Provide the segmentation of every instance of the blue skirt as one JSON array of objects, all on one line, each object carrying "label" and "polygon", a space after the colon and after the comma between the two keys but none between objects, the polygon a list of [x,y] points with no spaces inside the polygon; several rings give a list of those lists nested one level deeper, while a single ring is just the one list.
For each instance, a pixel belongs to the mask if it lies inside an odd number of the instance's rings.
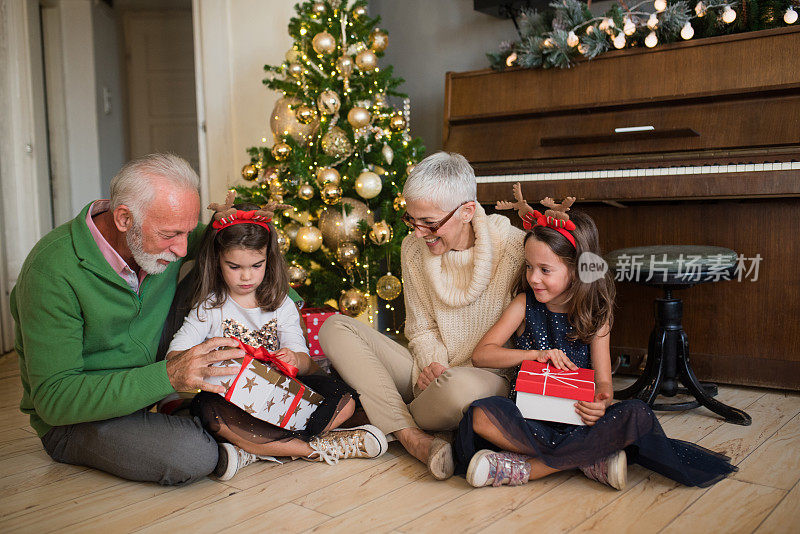
[{"label": "blue skirt", "polygon": [[470,460],[479,449],[499,449],[475,433],[472,421],[474,408],[481,408],[490,420],[521,453],[538,458],[551,468],[562,470],[588,466],[613,453],[625,449],[629,463],[636,463],[673,480],[688,486],[708,487],[738,469],[729,462],[730,458],[692,443],[666,437],[654,413],[647,404],[639,400],[627,400],[611,405],[604,416],[591,426],[581,426],[524,419],[513,400],[497,396],[475,401],[471,404],[460,423],[454,444],[456,474],[465,474]]}]

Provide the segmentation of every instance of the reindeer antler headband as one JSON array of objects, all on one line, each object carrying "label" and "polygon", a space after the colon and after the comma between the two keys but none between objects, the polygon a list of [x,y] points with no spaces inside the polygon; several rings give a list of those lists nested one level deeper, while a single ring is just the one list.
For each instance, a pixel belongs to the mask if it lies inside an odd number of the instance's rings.
[{"label": "reindeer antler headband", "polygon": [[526,230],[530,230],[537,225],[546,226],[559,232],[577,249],[575,238],[571,232],[575,230],[575,224],[570,220],[567,212],[575,201],[575,197],[566,197],[563,202],[558,204],[549,196],[539,202],[549,208],[544,214],[532,208],[525,200],[522,195],[520,183],[518,182],[513,187],[515,202],[503,201],[498,201],[495,208],[500,210],[511,209],[516,209],[523,221],[523,225]]},{"label": "reindeer antler headband", "polygon": [[247,211],[238,210],[233,207],[235,198],[235,191],[229,191],[226,197],[225,203],[221,205],[216,203],[210,204],[207,208],[215,211],[212,226],[218,231],[224,228],[237,224],[247,223],[261,226],[265,228],[269,231],[269,227],[268,223],[271,221],[275,211],[279,209],[286,209],[291,208],[291,206],[274,202],[270,202],[260,209]]}]

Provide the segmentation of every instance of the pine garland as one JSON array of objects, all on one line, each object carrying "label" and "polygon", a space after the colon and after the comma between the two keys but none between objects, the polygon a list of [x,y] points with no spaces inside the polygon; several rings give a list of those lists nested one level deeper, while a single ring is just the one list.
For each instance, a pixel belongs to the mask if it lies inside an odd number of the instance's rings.
[{"label": "pine garland", "polygon": [[[604,15],[596,17],[591,14],[586,3],[575,0],[556,0],[549,5],[550,9],[544,12],[528,9],[522,10],[517,20],[519,40],[502,43],[498,52],[487,54],[491,67],[499,71],[508,67],[537,68],[569,68],[575,64],[575,60],[582,57],[590,60],[610,50],[634,47],[651,47],[684,39],[708,37],[780,27],[795,23],[797,19],[796,11],[800,10],[800,0],[702,0],[692,5],[683,0],[669,2],[665,0],[645,1],[629,6],[623,0],[612,5]],[[653,10],[642,10],[643,6],[651,4]]]}]

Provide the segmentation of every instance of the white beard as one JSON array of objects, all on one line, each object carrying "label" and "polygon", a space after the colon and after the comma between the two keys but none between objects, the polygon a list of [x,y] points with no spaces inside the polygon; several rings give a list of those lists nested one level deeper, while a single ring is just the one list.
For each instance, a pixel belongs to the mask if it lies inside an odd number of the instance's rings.
[{"label": "white beard", "polygon": [[164,260],[170,262],[178,261],[179,257],[175,254],[170,252],[163,252],[159,254],[154,254],[146,253],[143,248],[143,235],[141,226],[135,222],[126,233],[126,241],[135,261],[147,274],[154,275],[162,273],[167,269],[168,265],[159,263],[158,260]]}]

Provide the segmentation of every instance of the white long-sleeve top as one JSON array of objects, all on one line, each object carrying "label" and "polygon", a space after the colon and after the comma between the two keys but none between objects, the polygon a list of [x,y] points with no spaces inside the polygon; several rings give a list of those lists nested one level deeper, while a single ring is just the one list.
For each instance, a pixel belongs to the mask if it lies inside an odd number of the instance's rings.
[{"label": "white long-sleeve top", "polygon": [[197,307],[193,308],[186,317],[183,324],[173,338],[168,351],[181,351],[186,350],[210,338],[222,336],[224,319],[233,319],[248,329],[254,331],[258,331],[274,318],[277,323],[277,331],[280,348],[287,348],[295,352],[309,353],[300,323],[298,312],[292,300],[287,296],[276,310],[267,312],[257,308],[250,309],[242,307],[229,296],[221,307],[209,309],[206,305],[211,297]]}]

